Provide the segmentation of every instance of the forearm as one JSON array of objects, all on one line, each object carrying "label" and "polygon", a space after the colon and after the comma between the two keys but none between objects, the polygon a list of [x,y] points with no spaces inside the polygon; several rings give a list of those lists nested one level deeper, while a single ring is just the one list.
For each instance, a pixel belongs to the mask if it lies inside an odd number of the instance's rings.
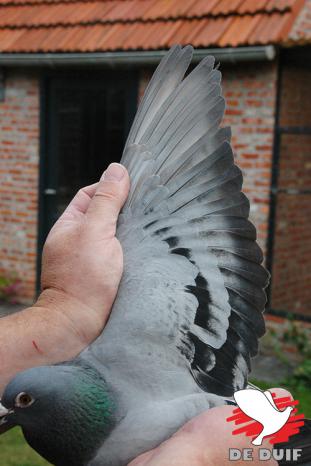
[{"label": "forearm", "polygon": [[8,381],[18,372],[36,366],[56,363],[73,358],[97,336],[99,327],[96,315],[82,303],[57,291],[47,290],[41,294],[38,300],[33,306],[13,315],[0,319],[0,332],[1,336],[0,353],[0,395]]}]

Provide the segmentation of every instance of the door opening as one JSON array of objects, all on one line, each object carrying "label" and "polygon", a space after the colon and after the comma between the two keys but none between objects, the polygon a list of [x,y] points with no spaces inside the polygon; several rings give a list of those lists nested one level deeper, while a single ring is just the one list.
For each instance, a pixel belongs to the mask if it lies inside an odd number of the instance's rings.
[{"label": "door opening", "polygon": [[96,72],[94,77],[78,72],[46,76],[42,82],[41,153],[40,201],[38,268],[38,278],[37,282],[39,288],[39,279],[42,248],[46,237],[50,229],[66,207],[78,189],[97,181],[106,167],[112,162],[119,162],[127,135],[136,110],[138,81],[134,72]]}]

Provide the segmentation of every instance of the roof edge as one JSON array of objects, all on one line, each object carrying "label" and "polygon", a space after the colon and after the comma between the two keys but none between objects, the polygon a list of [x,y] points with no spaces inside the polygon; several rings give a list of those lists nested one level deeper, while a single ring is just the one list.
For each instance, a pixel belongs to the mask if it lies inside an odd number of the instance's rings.
[{"label": "roof edge", "polygon": [[[37,67],[41,66],[48,67],[89,66],[106,66],[110,67],[125,66],[156,65],[167,52],[167,50],[156,50],[152,51],[93,52],[85,53],[0,53],[0,66],[32,66]],[[276,48],[273,44],[263,46],[238,47],[234,48],[203,48],[194,50],[193,61],[199,61],[207,55],[213,55],[216,59],[223,63],[234,63],[244,61],[270,61],[274,59],[276,55]]]}]

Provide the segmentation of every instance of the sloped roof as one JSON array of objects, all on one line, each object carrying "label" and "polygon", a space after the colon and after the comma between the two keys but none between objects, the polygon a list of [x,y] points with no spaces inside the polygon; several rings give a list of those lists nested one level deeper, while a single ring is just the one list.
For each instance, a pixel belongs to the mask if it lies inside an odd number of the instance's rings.
[{"label": "sloped roof", "polygon": [[[250,45],[285,44],[290,40],[290,33],[297,17],[305,5],[305,1],[299,0],[0,0],[0,52],[95,52],[125,50],[154,50],[167,48],[176,43],[184,44],[189,43],[198,48],[215,47],[232,47]],[[306,32],[311,36],[311,31]]]}]

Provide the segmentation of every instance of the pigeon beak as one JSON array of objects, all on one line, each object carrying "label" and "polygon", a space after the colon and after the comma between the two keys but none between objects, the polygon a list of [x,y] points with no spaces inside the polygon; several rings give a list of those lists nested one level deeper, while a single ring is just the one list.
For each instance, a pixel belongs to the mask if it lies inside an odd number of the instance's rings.
[{"label": "pigeon beak", "polygon": [[0,403],[0,425],[4,423],[2,422],[5,421],[5,416],[6,416],[11,412],[7,409]]},{"label": "pigeon beak", "polygon": [[5,432],[14,426],[10,423],[8,423],[8,421],[7,416],[13,413],[14,411],[15,410],[10,410],[4,407],[0,401],[0,434],[4,433]]},{"label": "pigeon beak", "polygon": [[4,417],[10,413],[11,412],[0,403],[0,419],[4,418]]}]

